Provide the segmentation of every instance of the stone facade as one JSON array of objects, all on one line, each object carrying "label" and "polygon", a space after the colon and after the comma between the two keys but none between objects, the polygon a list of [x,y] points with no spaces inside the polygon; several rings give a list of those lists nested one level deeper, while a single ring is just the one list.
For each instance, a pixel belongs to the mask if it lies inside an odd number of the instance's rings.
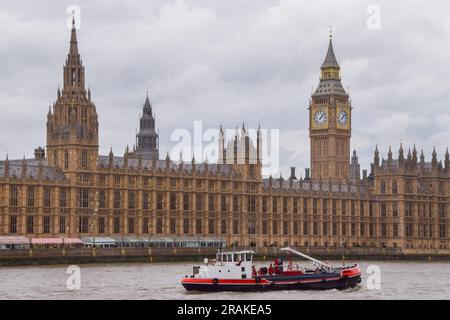
[{"label": "stone facade", "polygon": [[[196,163],[195,159],[185,162],[159,158],[158,140],[151,106],[147,96],[136,147],[131,151],[127,148],[123,156],[115,156],[113,151],[104,156],[98,154],[98,117],[89,90],[85,90],[85,71],[79,54],[75,28],[73,27],[69,53],[64,70],[64,89],[58,89],[56,102],[49,110],[47,125],[47,155],[43,148],[35,149],[35,159],[3,160],[0,164],[0,235],[22,235],[32,237],[80,237],[90,235],[121,237],[206,237],[226,239],[228,244],[268,246],[288,245],[326,247],[334,246],[393,248],[420,253],[436,250],[449,253],[450,164],[448,151],[443,166],[434,151],[431,162],[425,162],[423,152],[418,160],[415,147],[405,158],[402,145],[395,160],[390,149],[386,160],[380,158],[376,147],[371,172],[361,177],[356,152],[350,165],[351,107],[349,97],[341,85],[339,69],[330,39],[328,52],[322,68],[321,81],[310,102],[311,175],[298,179],[293,167],[289,179],[261,177],[260,140],[259,131],[255,147],[244,127],[237,129],[234,140],[225,144],[222,131],[219,141],[221,152],[218,164]],[[243,147],[242,160],[237,157],[239,144]]]}]

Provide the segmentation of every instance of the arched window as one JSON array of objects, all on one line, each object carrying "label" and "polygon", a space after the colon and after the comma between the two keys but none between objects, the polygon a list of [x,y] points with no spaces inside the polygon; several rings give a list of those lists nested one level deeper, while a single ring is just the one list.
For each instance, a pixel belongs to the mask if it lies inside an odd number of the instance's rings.
[{"label": "arched window", "polygon": [[69,168],[69,154],[67,150],[65,150],[64,155],[64,168],[67,169]]},{"label": "arched window", "polygon": [[76,72],[74,68],[72,71],[72,77],[71,82],[72,80],[72,86],[74,86],[76,84],[76,80],[77,76],[76,78]]},{"label": "arched window", "polygon": [[82,151],[81,158],[81,165],[84,169],[85,168],[88,166],[88,156],[87,151]]},{"label": "arched window", "polygon": [[386,192],[386,185],[385,181],[382,181],[381,184],[381,194],[385,194]]}]

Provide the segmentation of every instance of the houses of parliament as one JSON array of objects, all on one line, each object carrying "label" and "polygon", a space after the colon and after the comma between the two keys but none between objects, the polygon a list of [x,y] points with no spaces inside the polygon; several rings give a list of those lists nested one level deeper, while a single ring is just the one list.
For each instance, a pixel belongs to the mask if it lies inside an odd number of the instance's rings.
[{"label": "houses of parliament", "polygon": [[[310,167],[300,179],[292,167],[290,177],[263,178],[261,173],[260,134],[257,135],[255,160],[249,156],[253,144],[244,128],[237,130],[233,141],[227,144],[221,130],[219,163],[197,163],[195,159],[173,161],[169,156],[161,157],[152,104],[146,96],[135,147],[118,156],[111,150],[108,155],[99,155],[99,118],[89,90],[85,87],[85,70],[79,53],[76,29],[74,24],[71,31],[70,47],[63,70],[63,88],[57,90],[57,97],[47,115],[46,148],[36,148],[33,159],[3,159],[0,163],[0,236],[53,237],[77,237],[90,236],[152,238],[212,238],[225,240],[228,245],[249,246],[273,246],[398,248],[404,252],[426,253],[431,250],[450,253],[450,158],[448,150],[441,161],[434,149],[429,162],[422,151],[401,146],[382,158],[376,146],[370,170],[361,172],[356,152],[350,150],[352,119],[352,105],[348,94],[341,84],[340,66],[336,58],[331,37],[320,72],[320,81],[309,102],[308,110],[311,152]],[[238,142],[245,148],[243,161],[237,161],[236,152]]]}]

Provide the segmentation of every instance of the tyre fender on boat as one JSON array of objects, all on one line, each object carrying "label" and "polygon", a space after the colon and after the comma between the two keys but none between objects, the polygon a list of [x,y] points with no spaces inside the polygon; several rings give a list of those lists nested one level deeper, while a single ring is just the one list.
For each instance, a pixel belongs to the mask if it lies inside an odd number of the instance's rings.
[{"label": "tyre fender on boat", "polygon": [[261,282],[261,278],[258,276],[256,277],[255,278],[255,282],[259,284]]},{"label": "tyre fender on boat", "polygon": [[217,285],[219,281],[217,278],[214,278],[212,281],[214,285]]}]

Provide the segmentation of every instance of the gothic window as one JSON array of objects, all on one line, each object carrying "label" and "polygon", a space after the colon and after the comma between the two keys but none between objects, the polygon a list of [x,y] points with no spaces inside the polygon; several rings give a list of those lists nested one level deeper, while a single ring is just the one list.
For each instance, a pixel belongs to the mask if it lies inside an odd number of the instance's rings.
[{"label": "gothic window", "polygon": [[128,190],[128,209],[135,209],[136,205],[135,207],[135,200],[136,196],[135,191],[130,190],[129,192]]},{"label": "gothic window", "polygon": [[51,191],[50,187],[44,187],[44,207],[50,207],[51,205]]},{"label": "gothic window", "polygon": [[293,213],[296,214],[298,213],[298,200],[299,199],[295,198],[293,200]]},{"label": "gothic window", "polygon": [[227,221],[226,219],[222,219],[221,222],[221,234],[226,234],[227,232]]},{"label": "gothic window", "polygon": [[398,190],[397,191],[398,187],[397,189],[397,183],[398,182],[394,181],[392,183],[392,192],[393,194],[397,194]]},{"label": "gothic window", "polygon": [[185,218],[184,220],[183,218],[183,232],[184,234],[188,234],[189,232],[189,219]]},{"label": "gothic window", "polygon": [[128,218],[128,232],[129,234],[133,234],[135,231],[135,219],[133,217],[129,217],[131,218]]},{"label": "gothic window", "polygon": [[406,228],[405,230],[406,234],[405,234],[408,238],[413,236],[413,227],[412,223],[408,223],[406,224]]},{"label": "gothic window", "polygon": [[43,233],[47,234],[51,233],[51,217],[49,216],[44,216],[43,219]]},{"label": "gothic window", "polygon": [[256,235],[256,221],[253,219],[249,221],[248,228],[248,234],[254,235],[255,233]]},{"label": "gothic window", "polygon": [[17,216],[15,215],[11,215],[10,218],[9,233],[13,234],[17,233]]},{"label": "gothic window", "polygon": [[120,233],[120,217],[114,217],[114,221],[113,230],[114,233]]},{"label": "gothic window", "polygon": [[254,213],[255,211],[256,213],[256,197],[252,196],[250,196],[248,202],[249,200],[248,205],[248,212]]},{"label": "gothic window", "polygon": [[10,189],[10,206],[18,206],[18,191],[17,186],[11,186]]},{"label": "gothic window", "polygon": [[113,205],[115,209],[120,209],[121,207],[121,194],[120,190],[116,190],[114,191],[113,200]]},{"label": "gothic window", "polygon": [[278,233],[278,222],[274,220],[272,223],[272,233],[273,235],[277,235]]},{"label": "gothic window", "polygon": [[322,224],[322,233],[325,237],[326,236],[328,232],[327,224],[328,223],[324,222]]},{"label": "gothic window", "polygon": [[189,205],[189,194],[185,193],[184,195],[183,193],[183,209],[184,211],[188,211],[190,206]]},{"label": "gothic window", "polygon": [[234,219],[233,222],[233,234],[239,234],[239,221],[236,219]]},{"label": "gothic window", "polygon": [[144,210],[148,210],[149,208],[149,192],[144,192],[143,195],[143,204],[142,206]]},{"label": "gothic window", "polygon": [[66,217],[64,216],[60,216],[59,219],[59,233],[63,234],[66,233]]},{"label": "gothic window", "polygon": [[87,189],[81,189],[79,192],[79,207],[84,208],[88,208],[89,206],[89,190]]},{"label": "gothic window", "polygon": [[82,168],[86,168],[88,165],[88,155],[87,151],[82,151],[81,156],[81,166]]},{"label": "gothic window", "polygon": [[157,195],[157,208],[158,210],[162,210],[163,208],[163,196],[161,192],[158,192]]},{"label": "gothic window", "polygon": [[144,218],[143,220],[142,229],[142,233],[144,234],[148,234],[149,232],[149,218]]},{"label": "gothic window", "polygon": [[208,202],[209,210],[210,212],[214,212],[215,210],[215,198],[213,194],[210,194],[208,198]]},{"label": "gothic window", "polygon": [[395,223],[393,225],[393,237],[398,237],[398,225],[399,224]]},{"label": "gothic window", "polygon": [[65,150],[64,153],[64,168],[67,169],[69,168],[69,154],[67,150]]},{"label": "gothic window", "polygon": [[209,234],[214,234],[215,226],[214,221],[213,219],[209,219],[208,224],[208,230]]},{"label": "gothic window", "polygon": [[386,194],[386,183],[385,181],[381,181],[381,185],[380,190],[381,188],[381,194]]},{"label": "gothic window", "polygon": [[318,201],[315,197],[313,200],[313,214],[317,214],[318,210],[318,203],[317,203]]},{"label": "gothic window", "polygon": [[177,201],[176,198],[176,194],[174,193],[170,193],[170,210],[176,210]]},{"label": "gothic window", "polygon": [[27,233],[29,234],[33,234],[34,232],[34,216],[27,216]]},{"label": "gothic window", "polygon": [[98,224],[98,233],[103,234],[105,233],[106,225],[106,218],[104,217],[99,217]]},{"label": "gothic window", "polygon": [[106,208],[106,191],[104,190],[100,190],[99,193],[99,207],[102,208]]},{"label": "gothic window", "polygon": [[283,213],[288,213],[288,198],[283,198]]},{"label": "gothic window", "polygon": [[267,234],[268,232],[268,222],[267,220],[263,220],[262,225],[262,232],[263,234]]},{"label": "gothic window", "polygon": [[59,207],[61,208],[65,208],[67,205],[67,190],[65,188],[61,188],[59,192]]},{"label": "gothic window", "polygon": [[406,217],[412,217],[413,213],[413,206],[411,202],[406,202],[405,207],[405,211],[406,211],[405,213]]},{"label": "gothic window", "polygon": [[76,82],[76,77],[77,79],[76,75],[76,71],[77,70],[73,69],[72,68],[71,79],[72,86],[75,86]]},{"label": "gothic window", "polygon": [[277,204],[278,200],[276,197],[273,197],[272,200],[272,211],[273,213],[277,213],[278,212],[278,208]]},{"label": "gothic window", "polygon": [[395,201],[392,205],[392,209],[393,215],[394,217],[398,216],[398,207],[396,202]]},{"label": "gothic window", "polygon": [[308,203],[307,198],[303,198],[303,214],[306,214],[304,215],[308,214]]},{"label": "gothic window", "polygon": [[233,196],[233,212],[238,212],[239,210],[239,203],[238,198],[237,196]]},{"label": "gothic window", "polygon": [[120,187],[121,183],[121,177],[119,176],[114,176],[114,186],[116,187]]},{"label": "gothic window", "polygon": [[198,211],[202,211],[203,209],[203,198],[202,194],[196,194],[196,210]]},{"label": "gothic window", "polygon": [[387,204],[383,203],[381,205],[380,211],[381,209],[381,217],[386,217],[387,214],[386,210],[387,211],[386,205]]},{"label": "gothic window", "polygon": [[89,231],[89,217],[87,216],[81,216],[79,222],[79,233],[87,233],[91,231],[90,229]]},{"label": "gothic window", "polygon": [[221,195],[221,210],[222,212],[226,212],[227,211],[226,202],[226,195]]},{"label": "gothic window", "polygon": [[27,206],[30,207],[34,207],[35,203],[35,188],[33,186],[29,186],[28,188],[27,186]]},{"label": "gothic window", "polygon": [[202,232],[202,219],[196,219],[196,232],[197,234],[201,234]]},{"label": "gothic window", "polygon": [[387,237],[387,227],[386,223],[382,223],[381,226],[381,236],[383,237]]},{"label": "gothic window", "polygon": [[170,233],[175,234],[176,232],[176,218],[170,218]]}]

